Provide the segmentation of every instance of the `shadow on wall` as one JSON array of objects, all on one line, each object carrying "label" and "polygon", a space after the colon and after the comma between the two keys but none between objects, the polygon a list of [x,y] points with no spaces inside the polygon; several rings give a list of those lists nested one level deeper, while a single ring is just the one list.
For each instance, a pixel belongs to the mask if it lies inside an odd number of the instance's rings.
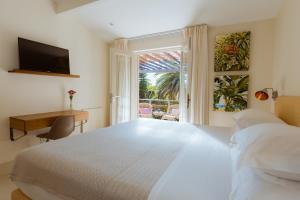
[{"label": "shadow on wall", "polygon": [[0,141],[5,141],[9,140],[9,119],[7,117],[1,116],[0,117]]},{"label": "shadow on wall", "polygon": [[0,44],[1,42],[0,51],[0,89],[1,93],[0,104],[0,108],[1,112],[0,117],[0,141],[8,141],[9,139],[9,119],[6,115],[8,114],[7,109],[10,106],[6,105],[11,101],[9,97],[12,92],[9,83],[8,85],[9,81],[8,71],[14,69],[18,67],[18,47],[17,36],[8,31],[2,30],[0,30]]},{"label": "shadow on wall", "polygon": [[[0,69],[2,72],[2,70],[6,72],[10,70],[18,68],[19,63],[18,52],[18,36],[8,31],[0,30],[0,41],[1,47],[0,52]],[[3,74],[1,73],[1,77],[0,82],[2,80],[2,76]]]}]

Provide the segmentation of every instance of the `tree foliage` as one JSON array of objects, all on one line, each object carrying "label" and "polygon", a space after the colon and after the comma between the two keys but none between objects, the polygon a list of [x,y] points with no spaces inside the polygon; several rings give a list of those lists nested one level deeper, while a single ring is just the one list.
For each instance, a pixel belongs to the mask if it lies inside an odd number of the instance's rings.
[{"label": "tree foliage", "polygon": [[140,73],[139,76],[139,98],[142,99],[147,99],[148,97],[148,88],[150,84],[150,82],[148,78],[147,79],[147,74],[145,73]]},{"label": "tree foliage", "polygon": [[165,99],[174,100],[178,100],[179,96],[180,86],[180,73],[178,72],[174,72],[176,73],[169,73],[157,74],[157,76],[158,78],[156,83],[157,87],[157,94],[159,99]]},{"label": "tree foliage", "polygon": [[156,85],[151,85],[150,81],[147,77],[147,73],[140,73],[139,76],[139,98],[142,99],[163,99],[174,100],[178,100],[180,88],[180,74],[181,73],[178,72],[174,73],[160,73],[156,74],[157,79],[156,81]]}]

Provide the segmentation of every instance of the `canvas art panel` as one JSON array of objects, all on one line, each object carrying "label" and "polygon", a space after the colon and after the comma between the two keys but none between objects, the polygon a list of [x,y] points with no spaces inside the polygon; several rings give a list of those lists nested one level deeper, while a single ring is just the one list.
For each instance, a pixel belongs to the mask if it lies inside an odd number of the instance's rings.
[{"label": "canvas art panel", "polygon": [[214,99],[213,106],[215,111],[234,112],[240,111],[246,109],[248,104],[248,91],[249,79],[249,75],[219,75],[221,76],[216,76],[214,80]]},{"label": "canvas art panel", "polygon": [[220,35],[216,36],[215,53],[215,72],[234,71],[245,71],[249,70],[250,60],[250,38],[251,32],[241,32],[225,34]]}]

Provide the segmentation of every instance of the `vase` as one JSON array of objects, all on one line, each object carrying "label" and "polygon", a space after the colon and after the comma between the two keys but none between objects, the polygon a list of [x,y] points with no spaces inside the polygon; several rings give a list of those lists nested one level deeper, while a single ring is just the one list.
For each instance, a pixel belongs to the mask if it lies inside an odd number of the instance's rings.
[{"label": "vase", "polygon": [[73,102],[72,101],[73,97],[71,95],[70,98],[70,110],[73,110]]}]

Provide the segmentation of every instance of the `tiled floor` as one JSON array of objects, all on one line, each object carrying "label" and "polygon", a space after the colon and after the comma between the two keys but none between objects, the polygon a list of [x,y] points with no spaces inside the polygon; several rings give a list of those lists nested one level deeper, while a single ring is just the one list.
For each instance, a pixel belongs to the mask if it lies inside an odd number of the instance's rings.
[{"label": "tiled floor", "polygon": [[10,195],[12,191],[16,189],[16,186],[9,180],[8,175],[1,175],[0,178],[0,200],[10,200]]}]

